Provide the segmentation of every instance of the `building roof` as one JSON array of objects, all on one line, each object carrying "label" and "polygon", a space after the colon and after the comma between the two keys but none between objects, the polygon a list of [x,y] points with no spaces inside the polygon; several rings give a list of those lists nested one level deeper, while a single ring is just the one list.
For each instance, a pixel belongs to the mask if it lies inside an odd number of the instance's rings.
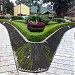
[{"label": "building roof", "polygon": [[[51,8],[50,10],[45,7],[41,7],[40,12],[41,14],[45,14],[47,12],[51,13],[55,13]],[[33,15],[33,13],[36,14],[37,12],[37,8],[38,10],[37,6],[31,6],[31,11],[30,11]]]},{"label": "building roof", "polygon": [[32,14],[36,14],[37,12],[37,6],[32,6],[30,7],[30,11]]}]

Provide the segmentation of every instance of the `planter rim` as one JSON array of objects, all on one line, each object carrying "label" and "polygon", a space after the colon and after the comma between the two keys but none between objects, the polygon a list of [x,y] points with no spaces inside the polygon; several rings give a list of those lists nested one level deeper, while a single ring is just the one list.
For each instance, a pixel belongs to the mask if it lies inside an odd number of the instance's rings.
[{"label": "planter rim", "polygon": [[27,28],[31,28],[38,29],[42,29],[46,27],[39,28],[41,27],[36,28],[38,27],[28,27],[27,25]]},{"label": "planter rim", "polygon": [[43,31],[45,27],[41,28],[37,28],[31,27],[27,27],[27,29],[31,32],[42,32]]}]

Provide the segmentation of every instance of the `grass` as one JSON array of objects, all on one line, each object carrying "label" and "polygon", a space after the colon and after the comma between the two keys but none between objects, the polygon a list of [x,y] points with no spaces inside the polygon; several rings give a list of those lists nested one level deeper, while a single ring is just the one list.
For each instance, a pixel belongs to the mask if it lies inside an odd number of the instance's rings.
[{"label": "grass", "polygon": [[60,24],[57,22],[53,21],[49,21],[48,24],[49,25]]},{"label": "grass", "polygon": [[17,22],[24,23],[25,25],[26,21],[27,20],[14,20]]},{"label": "grass", "polygon": [[26,37],[29,41],[36,42],[41,42],[42,41],[47,37],[60,28],[65,27],[63,26],[75,25],[75,22],[71,22],[67,23],[59,24],[50,25],[46,26],[43,32],[31,32],[27,29],[27,25],[26,24],[13,21],[3,20],[13,25]]}]

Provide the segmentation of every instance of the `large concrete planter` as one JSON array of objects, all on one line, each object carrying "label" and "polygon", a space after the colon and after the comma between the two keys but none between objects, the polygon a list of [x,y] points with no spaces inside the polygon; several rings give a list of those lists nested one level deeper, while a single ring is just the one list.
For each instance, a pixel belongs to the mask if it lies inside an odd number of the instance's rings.
[{"label": "large concrete planter", "polygon": [[52,61],[57,48],[64,33],[68,30],[73,27],[75,27],[75,26],[71,26],[69,27],[71,28],[67,27],[62,28],[55,33],[51,36],[48,38],[43,42],[38,43],[37,41],[37,43],[33,42],[28,42],[23,39],[23,38],[13,26],[6,23],[4,23],[4,25],[8,30],[9,33],[12,46],[16,59],[17,57],[16,61],[17,69],[23,72],[26,71],[24,72],[29,72],[36,73],[43,72],[49,69],[50,65]]}]

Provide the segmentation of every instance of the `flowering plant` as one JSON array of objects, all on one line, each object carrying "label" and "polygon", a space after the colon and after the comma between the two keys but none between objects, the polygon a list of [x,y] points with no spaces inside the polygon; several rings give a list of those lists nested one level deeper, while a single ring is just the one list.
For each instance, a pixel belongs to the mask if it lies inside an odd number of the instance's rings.
[{"label": "flowering plant", "polygon": [[28,19],[27,23],[27,27],[29,31],[34,31],[35,29],[35,33],[37,31],[43,31],[45,27],[45,25],[44,21],[41,20],[44,20],[39,17],[41,16],[29,16]]},{"label": "flowering plant", "polygon": [[45,27],[45,23],[41,22],[35,23],[29,22],[28,25],[28,27],[39,28],[44,28]]}]

